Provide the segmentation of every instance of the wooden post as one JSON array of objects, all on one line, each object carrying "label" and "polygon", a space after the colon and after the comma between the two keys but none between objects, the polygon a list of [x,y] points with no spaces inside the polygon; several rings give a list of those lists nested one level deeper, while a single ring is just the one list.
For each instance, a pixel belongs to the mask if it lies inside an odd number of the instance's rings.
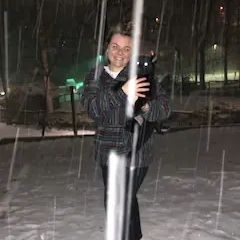
[{"label": "wooden post", "polygon": [[72,86],[70,86],[71,98],[72,115],[72,121],[74,136],[77,136],[77,132],[76,121],[75,104],[74,97],[74,87]]}]

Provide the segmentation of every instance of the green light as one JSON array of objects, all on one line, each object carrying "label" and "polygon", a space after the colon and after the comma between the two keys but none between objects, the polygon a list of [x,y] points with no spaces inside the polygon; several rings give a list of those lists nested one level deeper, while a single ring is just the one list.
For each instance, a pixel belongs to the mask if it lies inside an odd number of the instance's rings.
[{"label": "green light", "polygon": [[84,86],[84,82],[79,82],[77,83],[76,84],[76,90],[77,90],[83,87]]},{"label": "green light", "polygon": [[97,58],[97,63],[99,63],[103,62],[104,58],[102,55],[98,55]]},{"label": "green light", "polygon": [[84,82],[83,81],[77,82],[76,82],[74,78],[70,78],[66,79],[66,86],[70,87],[71,86],[75,88],[77,90],[83,87],[84,86]]},{"label": "green light", "polygon": [[75,87],[76,86],[76,82],[74,78],[69,78],[67,79],[66,80],[66,84],[67,86],[71,86]]}]

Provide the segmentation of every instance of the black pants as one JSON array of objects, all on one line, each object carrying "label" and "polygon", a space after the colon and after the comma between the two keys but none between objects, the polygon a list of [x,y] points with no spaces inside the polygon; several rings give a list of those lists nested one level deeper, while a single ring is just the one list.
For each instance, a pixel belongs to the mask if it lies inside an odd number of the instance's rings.
[{"label": "black pants", "polygon": [[[140,222],[139,207],[137,197],[137,193],[146,175],[148,168],[149,167],[140,167],[142,168],[137,168],[134,170],[133,179],[132,197],[132,201],[130,218],[129,227],[129,235],[127,239],[123,238],[123,240],[138,240],[142,238],[141,224]],[[104,186],[105,186],[104,193],[104,203],[106,209],[107,195],[107,189],[108,171],[108,167],[106,166],[102,166],[102,171]],[[126,186],[125,190],[127,194],[128,192],[129,184],[130,170],[128,167],[126,170]],[[126,195],[125,208],[126,210],[127,202],[127,197]],[[123,236],[125,235],[125,231],[124,230]],[[126,231],[126,226],[124,228]],[[125,223],[126,225],[126,220]]]}]

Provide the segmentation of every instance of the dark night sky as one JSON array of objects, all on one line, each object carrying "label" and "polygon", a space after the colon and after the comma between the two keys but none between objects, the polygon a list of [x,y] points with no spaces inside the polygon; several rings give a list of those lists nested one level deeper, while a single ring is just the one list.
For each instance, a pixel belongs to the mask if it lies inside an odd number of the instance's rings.
[{"label": "dark night sky", "polygon": [[[97,39],[94,39],[94,35],[97,7],[97,1],[53,0],[46,0],[43,2],[39,0],[6,0],[1,2],[1,14],[3,11],[3,5],[8,6],[9,30],[10,68],[13,73],[16,68],[19,37],[19,31],[21,25],[22,49],[22,64],[21,69],[23,74],[24,69],[35,68],[28,62],[31,62],[36,65],[39,64],[35,59],[36,43],[36,30],[39,29],[38,39],[40,44],[47,45],[50,50],[58,52],[58,61],[57,63],[61,70],[55,73],[57,80],[62,82],[67,74],[73,70],[76,59],[76,50],[81,40],[79,61],[83,66],[86,59],[90,59],[96,55],[96,51]],[[167,49],[177,49],[183,54],[185,66],[192,62],[193,50],[192,23],[194,18],[194,0],[170,0],[166,1],[152,0],[145,2],[143,18],[143,37],[150,45],[155,46],[159,27],[159,22],[155,21],[156,17],[161,18],[161,14],[163,2],[166,2],[166,7],[164,13],[160,44],[160,51]],[[207,46],[211,46],[215,43],[222,44],[223,22],[224,15],[218,10],[222,3],[220,0],[214,0],[212,9],[210,25],[207,37]],[[109,1],[108,2],[106,27],[108,27],[121,19],[130,20],[132,13],[132,1],[124,0]],[[232,23],[239,24],[239,1],[233,0],[231,9]],[[235,39],[230,45],[239,44],[239,27],[235,27],[235,30],[229,35],[229,39]],[[40,26],[37,20],[41,3],[44,3]],[[204,12],[199,8],[200,17],[204,16]],[[3,37],[0,41],[3,42]],[[205,1],[199,1],[204,3]]]}]

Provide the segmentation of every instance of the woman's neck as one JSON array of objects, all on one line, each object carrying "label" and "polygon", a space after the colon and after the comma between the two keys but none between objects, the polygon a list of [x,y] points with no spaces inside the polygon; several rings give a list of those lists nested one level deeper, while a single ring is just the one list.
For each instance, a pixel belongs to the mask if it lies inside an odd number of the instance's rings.
[{"label": "woman's neck", "polygon": [[116,67],[109,65],[108,66],[110,71],[115,72],[119,72],[125,67]]}]

